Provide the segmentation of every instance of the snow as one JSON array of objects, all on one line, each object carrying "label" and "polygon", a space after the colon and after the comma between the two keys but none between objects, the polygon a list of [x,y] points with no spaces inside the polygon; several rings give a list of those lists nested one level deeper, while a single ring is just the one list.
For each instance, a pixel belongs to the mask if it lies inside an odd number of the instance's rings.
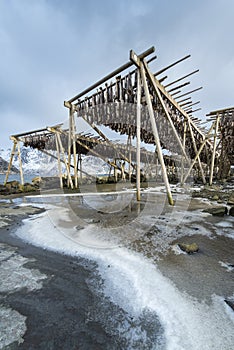
[{"label": "snow", "polygon": [[[6,244],[0,243],[0,261],[1,265],[0,274],[0,278],[1,282],[0,287],[0,293],[4,293],[9,294],[14,293],[24,288],[30,291],[36,290],[42,288],[42,281],[48,277],[46,275],[35,269],[30,269],[24,266],[26,263],[34,261],[33,259],[28,259],[18,254],[16,248],[9,246]],[[14,342],[23,343],[23,336],[27,330],[26,323],[26,317],[22,315],[18,312],[2,305],[0,305],[0,349],[2,349]]]},{"label": "snow", "polygon": [[[44,248],[71,255],[78,256],[97,261],[100,273],[104,282],[103,286],[105,295],[110,298],[112,302],[118,305],[132,316],[139,316],[144,310],[149,309],[158,316],[164,330],[166,345],[167,350],[190,349],[196,350],[201,349],[223,349],[228,350],[232,348],[233,342],[233,322],[228,316],[219,296],[214,295],[210,304],[194,299],[185,293],[180,292],[171,281],[162,275],[155,265],[142,256],[123,247],[108,245],[107,241],[103,242],[102,237],[98,235],[98,228],[93,224],[83,230],[85,243],[91,239],[92,245],[80,244],[81,237],[77,232],[74,223],[68,215],[66,208],[51,206],[49,211],[39,215],[35,220],[30,219],[24,220],[24,225],[17,230],[16,234],[23,240]],[[47,227],[46,233],[40,228]],[[61,220],[67,224],[61,226]],[[101,246],[105,242],[105,247]]]},{"label": "snow", "polygon": [[[32,175],[30,174],[41,176],[58,176],[58,164],[57,160],[53,156],[57,157],[57,153],[51,151],[52,156],[49,156],[36,149],[21,147],[21,155],[23,171],[25,175]],[[83,154],[82,159],[82,170],[90,175],[103,174],[109,173],[109,165],[99,158],[90,155],[84,156]],[[4,160],[9,161],[11,154],[11,149],[0,149],[0,155]],[[13,165],[19,169],[19,160],[16,154],[13,159]],[[62,164],[62,172],[66,173],[65,172],[65,166],[66,165]]]}]

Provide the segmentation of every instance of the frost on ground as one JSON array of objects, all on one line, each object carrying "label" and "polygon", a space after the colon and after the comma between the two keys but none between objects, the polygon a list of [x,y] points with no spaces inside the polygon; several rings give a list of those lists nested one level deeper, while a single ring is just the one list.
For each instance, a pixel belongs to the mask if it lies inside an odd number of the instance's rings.
[{"label": "frost on ground", "polygon": [[2,282],[0,286],[0,292],[2,293],[4,292],[11,293],[23,288],[26,288],[30,291],[42,288],[42,280],[46,278],[46,275],[41,274],[38,270],[34,269],[30,269],[23,266],[28,262],[33,261],[33,259],[28,259],[18,254],[15,250],[8,246],[4,244],[0,244],[0,278]]},{"label": "frost on ground", "polygon": [[[0,243],[0,278],[1,282],[0,287],[0,293],[9,294],[17,291],[25,287],[29,291],[42,288],[42,282],[46,277],[46,275],[42,274],[37,269],[30,269],[24,266],[26,263],[34,261],[32,259],[28,259],[17,253],[16,248]],[[1,304],[1,298],[0,301],[0,349],[16,341],[19,343],[23,342],[23,336],[26,330],[26,325],[25,323],[26,317],[20,314],[16,311],[6,307]]]},{"label": "frost on ground", "polygon": [[23,336],[26,331],[26,325],[25,323],[26,317],[21,315],[16,311],[8,308],[6,308],[1,305],[0,306],[0,325],[1,323],[0,332],[0,349],[2,349],[6,346],[14,342],[22,343],[23,341]]}]

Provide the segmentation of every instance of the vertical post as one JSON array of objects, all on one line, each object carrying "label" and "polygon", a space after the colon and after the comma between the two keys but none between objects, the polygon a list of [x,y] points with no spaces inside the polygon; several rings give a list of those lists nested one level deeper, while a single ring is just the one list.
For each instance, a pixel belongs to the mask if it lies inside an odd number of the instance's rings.
[{"label": "vertical post", "polygon": [[[68,147],[67,151],[68,157],[67,165],[69,169],[69,173],[70,171],[71,159],[71,151],[72,135],[72,117],[71,119],[72,113],[72,104],[69,104],[69,124],[68,141]],[[67,177],[67,185],[69,188],[69,181]],[[59,142],[59,137],[58,140]]]},{"label": "vertical post", "polygon": [[145,94],[147,104],[150,117],[151,124],[154,137],[157,149],[159,161],[161,165],[162,173],[163,178],[166,189],[169,204],[174,206],[174,202],[173,200],[169,183],[165,165],[162,151],[157,128],[155,118],[149,91],[146,79],[145,69],[143,63],[144,62],[140,62],[140,66],[141,76],[143,83]]},{"label": "vertical post", "polygon": [[211,161],[211,166],[210,173],[209,184],[211,187],[213,180],[214,165],[215,159],[216,149],[217,141],[217,137],[219,125],[220,116],[218,115],[216,119],[215,126],[215,130],[213,144],[213,149]]},{"label": "vertical post", "polygon": [[10,161],[9,162],[7,171],[4,183],[4,187],[5,186],[8,180],[8,179],[12,165],[13,161],[13,158],[15,153],[17,142],[15,139],[13,142],[13,146],[10,158]]},{"label": "vertical post", "polygon": [[63,154],[64,162],[66,167],[68,179],[68,183],[71,187],[73,190],[73,185],[72,178],[71,178],[69,165],[66,159],[65,152],[64,154],[64,149],[62,145],[61,139],[58,131],[57,133],[57,137],[59,146],[62,154]]},{"label": "vertical post", "polygon": [[[76,189],[78,186],[78,178],[77,163],[76,146],[76,129],[75,120],[74,116],[75,110],[73,105],[72,104],[70,108],[70,112],[71,130],[71,135],[73,150],[73,155],[74,169],[75,187]],[[70,167],[70,164],[69,165]]]},{"label": "vertical post", "polygon": [[197,160],[205,145],[207,141],[207,138],[209,138],[213,128],[213,123],[212,125],[206,136],[201,144],[199,149],[192,163],[191,164],[189,169],[187,173],[184,177],[182,184],[183,185],[186,181],[191,171]]},{"label": "vertical post", "polygon": [[[156,162],[156,182],[158,178],[158,171],[159,173],[158,169],[159,171],[158,166],[158,157],[157,155]],[[156,151],[155,149],[155,153],[156,155]]]},{"label": "vertical post", "polygon": [[136,141],[136,181],[137,197],[137,201],[140,201],[141,197],[140,188],[140,146],[141,140],[140,138],[141,126],[141,83],[140,71],[138,68],[137,73],[137,120]]},{"label": "vertical post", "polygon": [[62,190],[63,186],[62,171],[61,166],[61,161],[59,147],[57,133],[55,135],[56,147],[57,151],[58,165],[59,174],[60,182],[60,187]]},{"label": "vertical post", "polygon": [[[188,124],[190,132],[192,139],[194,150],[197,155],[197,148],[196,143],[193,132],[191,126],[190,122],[188,119]],[[203,170],[201,163],[200,157],[198,155],[198,162],[201,173],[203,184],[206,184],[206,181]]]},{"label": "vertical post", "polygon": [[80,180],[82,183],[82,156],[80,152],[79,157],[79,161],[80,175]]},{"label": "vertical post", "polygon": [[[115,166],[114,169],[114,175],[115,181],[117,184],[118,179],[117,170],[117,166]],[[116,157],[114,160],[114,164],[116,165]]]},{"label": "vertical post", "polygon": [[[185,119],[184,121],[184,125],[183,138],[183,146],[185,150],[186,140],[187,124],[186,120]],[[182,157],[181,160],[181,176],[180,183],[182,184],[184,173],[184,155],[180,156]]]},{"label": "vertical post", "polygon": [[131,135],[129,135],[128,138],[128,146],[129,158],[128,169],[129,177],[129,181],[131,181],[132,169],[132,164],[131,166],[132,160],[132,155],[131,148],[132,144],[131,139]]},{"label": "vertical post", "polygon": [[20,174],[21,180],[21,184],[24,185],[23,169],[22,168],[22,161],[21,157],[20,144],[19,140],[17,140],[18,156],[19,162]]}]

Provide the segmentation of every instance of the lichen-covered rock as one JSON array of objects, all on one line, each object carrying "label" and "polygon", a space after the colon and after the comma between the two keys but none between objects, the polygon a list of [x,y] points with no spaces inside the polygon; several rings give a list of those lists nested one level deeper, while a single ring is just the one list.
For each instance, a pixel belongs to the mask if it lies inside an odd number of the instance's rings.
[{"label": "lichen-covered rock", "polygon": [[213,196],[212,199],[213,200],[217,201],[218,199],[219,201],[219,196],[217,194]]},{"label": "lichen-covered rock", "polygon": [[206,212],[211,214],[215,216],[222,216],[227,215],[227,213],[228,211],[226,206],[217,206],[219,207],[215,207],[204,209],[203,212]]},{"label": "lichen-covered rock", "polygon": [[9,190],[16,189],[18,189],[20,184],[18,181],[14,180],[15,181],[10,181],[6,183],[5,187]]},{"label": "lichen-covered rock", "polygon": [[230,197],[228,199],[227,204],[230,205],[234,205],[234,194],[232,193]]},{"label": "lichen-covered rock", "polygon": [[191,254],[199,251],[199,248],[197,244],[196,243],[188,244],[182,243],[178,243],[179,248],[183,251],[184,251],[189,254]]},{"label": "lichen-covered rock", "polygon": [[32,184],[36,186],[39,186],[42,181],[42,178],[39,176],[35,177],[32,179]]},{"label": "lichen-covered rock", "polygon": [[28,183],[24,185],[23,188],[23,192],[34,192],[36,190],[35,186],[32,185]]}]

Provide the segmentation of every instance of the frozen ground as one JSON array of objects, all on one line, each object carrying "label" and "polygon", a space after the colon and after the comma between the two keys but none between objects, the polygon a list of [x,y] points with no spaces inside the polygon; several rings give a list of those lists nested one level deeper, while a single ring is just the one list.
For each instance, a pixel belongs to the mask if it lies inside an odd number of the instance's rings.
[{"label": "frozen ground", "polygon": [[[20,245],[24,252],[31,251],[36,259],[30,263],[32,281],[41,287],[35,294],[39,297],[33,304],[31,295],[35,292],[28,289],[26,293],[31,301],[28,309],[23,302],[25,293],[19,293],[17,298],[8,298],[11,312],[18,316],[18,321],[22,326],[17,342],[23,342],[15,348],[25,348],[34,339],[30,336],[34,331],[34,321],[31,314],[40,305],[45,322],[52,330],[53,338],[48,348],[56,349],[56,338],[59,332],[68,335],[69,329],[64,330],[61,323],[48,315],[44,303],[47,299],[47,307],[53,304],[55,317],[58,309],[63,311],[70,326],[70,337],[69,349],[74,349],[79,345],[81,349],[96,349],[93,344],[99,344],[101,349],[205,349],[230,350],[234,342],[233,331],[233,311],[223,300],[233,298],[234,285],[232,269],[228,269],[233,263],[233,222],[230,217],[216,218],[202,211],[206,203],[193,200],[185,194],[178,193],[175,208],[167,207],[164,196],[151,191],[144,194],[140,205],[136,204],[132,193],[103,194],[99,201],[97,196],[76,197],[44,198],[37,205],[46,207],[46,211],[25,221],[11,237],[12,241]],[[196,241],[200,248],[199,253],[192,255],[182,254],[177,245],[181,240],[189,243]],[[37,330],[35,349],[45,349],[46,338],[41,339]],[[54,257],[52,268],[48,270],[47,264],[51,264],[50,253]],[[75,323],[79,324],[82,334],[75,328]],[[56,295],[57,305],[52,300],[52,295]],[[24,335],[27,320],[30,325]],[[39,322],[39,329],[44,329],[43,323]],[[28,208],[27,203],[19,209]],[[35,321],[40,317],[35,312]],[[67,301],[74,298],[72,305]],[[62,310],[62,304],[68,306]],[[32,201],[36,205],[36,197]],[[84,301],[85,295],[90,296]],[[31,244],[39,248],[32,248]],[[36,273],[38,280],[34,279]],[[41,276],[47,276],[44,280]]]}]

